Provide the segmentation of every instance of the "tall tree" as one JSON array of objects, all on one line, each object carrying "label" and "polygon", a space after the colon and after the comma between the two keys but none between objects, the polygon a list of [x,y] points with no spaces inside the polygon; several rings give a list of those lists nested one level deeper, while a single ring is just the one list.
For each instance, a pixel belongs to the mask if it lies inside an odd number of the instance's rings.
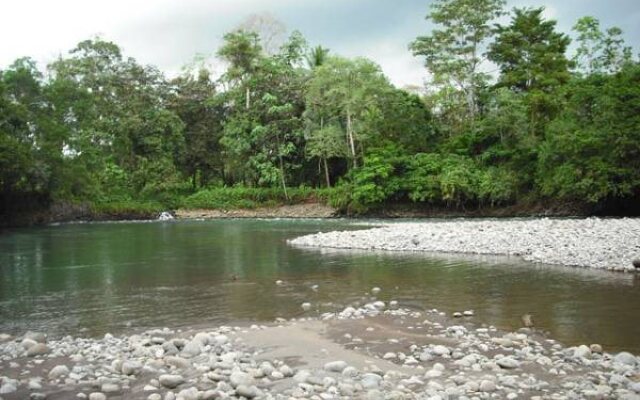
[{"label": "tall tree", "polygon": [[504,0],[436,0],[431,6],[431,10],[427,18],[440,28],[433,30],[430,35],[419,37],[409,45],[414,55],[425,57],[425,65],[433,75],[433,80],[436,85],[443,86],[452,86],[463,93],[465,100],[468,117],[474,118],[478,111],[478,92],[489,76],[480,70],[485,59],[483,52],[486,41],[493,35],[492,21],[503,14]]},{"label": "tall tree", "polygon": [[579,19],[573,28],[577,35],[578,48],[573,59],[577,70],[587,75],[595,73],[614,73],[619,71],[623,66],[631,61],[632,57],[631,47],[625,46],[622,36],[622,30],[617,27],[612,27],[603,32],[600,27],[600,22],[595,18],[591,16],[586,16]]},{"label": "tall tree", "polygon": [[534,134],[542,135],[545,124],[552,118],[557,108],[556,96],[552,94],[553,90],[566,83],[570,78],[570,62],[565,55],[566,50],[570,43],[570,39],[564,34],[555,31],[556,22],[544,20],[543,16],[544,8],[524,9],[515,8],[510,25],[497,27],[497,36],[495,42],[491,44],[488,54],[489,59],[497,64],[501,72],[497,85],[528,94],[526,98],[529,108],[530,126]]},{"label": "tall tree", "polygon": [[495,42],[491,44],[488,53],[488,58],[499,66],[500,70],[499,85],[519,91],[541,90],[547,91],[568,81],[570,77],[569,69],[570,63],[565,54],[571,41],[567,35],[555,31],[556,21],[543,19],[544,8],[524,9],[515,8],[510,25],[505,26],[501,25],[497,27],[497,36]]},{"label": "tall tree", "polygon": [[360,59],[351,60],[338,57],[330,57],[324,64],[315,69],[307,89],[307,109],[312,111],[312,115],[321,119],[316,122],[321,130],[325,124],[327,118],[337,117],[344,130],[352,165],[357,168],[362,151],[358,151],[367,139],[367,133],[362,127],[368,114],[380,107],[381,94],[391,86],[382,73],[379,66],[365,59]]}]

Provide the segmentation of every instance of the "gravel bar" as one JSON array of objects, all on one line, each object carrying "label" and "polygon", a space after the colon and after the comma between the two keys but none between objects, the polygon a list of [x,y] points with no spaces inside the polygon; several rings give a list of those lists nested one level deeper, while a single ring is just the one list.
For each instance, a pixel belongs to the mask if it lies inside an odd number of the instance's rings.
[{"label": "gravel bar", "polygon": [[597,218],[577,219],[556,219],[542,218],[536,219],[429,221],[431,222],[389,223],[377,228],[359,231],[338,231],[308,235],[293,239],[288,242],[294,246],[350,249],[462,253],[519,256],[528,261],[539,263],[633,272],[633,261],[640,258],[640,218],[608,219]]}]

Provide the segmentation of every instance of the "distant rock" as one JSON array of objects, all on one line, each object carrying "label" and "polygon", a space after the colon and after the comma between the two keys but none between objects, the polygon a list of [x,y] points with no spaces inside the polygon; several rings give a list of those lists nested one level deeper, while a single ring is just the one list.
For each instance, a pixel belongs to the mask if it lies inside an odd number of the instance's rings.
[{"label": "distant rock", "polygon": [[26,354],[30,357],[47,354],[50,350],[46,344],[42,343],[38,343],[28,349]]}]

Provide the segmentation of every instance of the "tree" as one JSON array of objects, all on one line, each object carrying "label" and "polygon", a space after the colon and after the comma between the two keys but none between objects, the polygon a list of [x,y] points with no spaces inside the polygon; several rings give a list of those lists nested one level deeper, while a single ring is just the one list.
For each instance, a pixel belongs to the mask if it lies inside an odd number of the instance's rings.
[{"label": "tree", "polygon": [[572,29],[578,34],[577,41],[579,46],[573,59],[577,70],[588,75],[595,73],[614,73],[620,71],[623,66],[632,60],[631,48],[624,45],[624,41],[622,37],[622,30],[617,27],[608,28],[605,33],[600,30],[600,22],[595,18],[590,16],[586,16],[579,19]]},{"label": "tree", "polygon": [[286,41],[286,34],[287,30],[285,24],[267,12],[249,15],[239,25],[236,30],[255,34],[260,38],[261,48],[267,56],[271,56],[275,55],[279,52],[280,48]]},{"label": "tree", "polygon": [[511,24],[504,26],[498,26],[496,41],[490,45],[488,55],[489,59],[497,64],[501,72],[497,85],[519,92],[526,93],[526,100],[529,110],[529,125],[533,133],[542,136],[546,122],[552,119],[558,107],[557,98],[552,92],[557,88],[570,80],[570,62],[564,55],[571,40],[565,35],[555,31],[556,22],[543,20],[544,8],[526,9],[519,9],[515,8]]},{"label": "tree", "polygon": [[245,95],[245,105],[246,109],[250,109],[251,93],[248,81],[255,72],[258,63],[262,56],[262,48],[260,44],[260,39],[257,33],[248,31],[239,30],[228,33],[224,35],[224,44],[217,52],[218,56],[229,64],[226,72],[223,77],[223,81],[228,82],[233,88],[244,87]]},{"label": "tree", "polygon": [[363,153],[357,151],[367,139],[367,132],[362,128],[368,116],[380,107],[382,93],[391,87],[382,73],[380,67],[368,60],[360,58],[353,60],[330,56],[324,64],[315,69],[308,85],[306,100],[307,108],[310,112],[309,116],[319,118],[315,123],[322,127],[330,118],[337,118],[344,130],[347,141],[349,155],[353,166],[358,167],[358,157]]},{"label": "tree", "polygon": [[222,149],[220,144],[223,128],[224,109],[217,95],[215,85],[211,80],[209,72],[205,70],[200,70],[197,77],[187,74],[175,79],[172,83],[176,90],[171,100],[171,107],[185,124],[184,135],[186,148],[183,163],[185,175],[190,176],[193,188],[206,186],[217,174],[222,180],[224,176],[224,166],[219,155]]},{"label": "tree", "polygon": [[409,45],[414,55],[425,57],[425,63],[427,68],[433,75],[434,84],[446,87],[451,86],[462,92],[465,98],[467,115],[474,119],[478,111],[478,89],[484,85],[488,78],[487,74],[481,72],[481,67],[485,59],[483,55],[483,47],[485,43],[494,33],[490,23],[503,13],[504,0],[436,0],[431,6],[431,11],[426,18],[442,28],[432,30],[431,35],[419,37]]},{"label": "tree", "polygon": [[509,26],[498,26],[496,39],[490,46],[488,53],[488,58],[499,66],[501,73],[498,84],[517,91],[527,92],[537,90],[548,92],[554,88],[567,82],[570,77],[569,69],[570,63],[564,55],[570,42],[569,36],[555,31],[556,21],[545,21],[542,15],[545,8],[526,9],[516,9]]},{"label": "tree", "polygon": [[314,69],[322,65],[326,62],[330,50],[319,45],[309,51],[306,57],[307,65],[310,69]]}]

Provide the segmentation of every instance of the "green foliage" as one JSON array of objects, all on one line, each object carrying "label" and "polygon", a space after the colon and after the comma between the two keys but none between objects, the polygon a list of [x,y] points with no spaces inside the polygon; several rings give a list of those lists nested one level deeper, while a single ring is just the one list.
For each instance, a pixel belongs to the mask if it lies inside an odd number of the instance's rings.
[{"label": "green foliage", "polygon": [[293,204],[314,201],[327,202],[332,195],[333,191],[329,189],[316,189],[307,187],[289,188],[288,198],[281,189],[277,188],[222,187],[201,190],[187,197],[183,201],[182,206],[189,208],[216,209],[253,208],[263,206],[272,206],[286,204]]},{"label": "green foliage", "polygon": [[[432,80],[424,97],[394,87],[374,61],[335,56],[321,45],[310,49],[300,32],[293,32],[286,41],[277,40],[259,19],[226,35],[217,55],[228,65],[220,80],[214,81],[204,65],[169,81],[155,68],[126,57],[116,44],[97,38],[88,39],[41,71],[32,59],[20,58],[0,73],[0,217],[4,219],[30,208],[45,207],[55,200],[93,204],[96,214],[152,216],[160,210],[178,208],[243,208],[320,201],[355,214],[402,201],[457,208],[507,205],[527,200],[566,201],[597,206],[640,199],[640,67],[615,26],[603,31],[594,17],[581,18],[575,26],[578,47],[571,62],[566,54],[569,38],[543,17],[543,8],[515,9],[507,26],[492,25],[503,12],[504,0],[435,0],[428,16],[436,29],[411,43],[413,54],[424,57]],[[500,70],[493,85],[485,62],[493,61]]]}]

